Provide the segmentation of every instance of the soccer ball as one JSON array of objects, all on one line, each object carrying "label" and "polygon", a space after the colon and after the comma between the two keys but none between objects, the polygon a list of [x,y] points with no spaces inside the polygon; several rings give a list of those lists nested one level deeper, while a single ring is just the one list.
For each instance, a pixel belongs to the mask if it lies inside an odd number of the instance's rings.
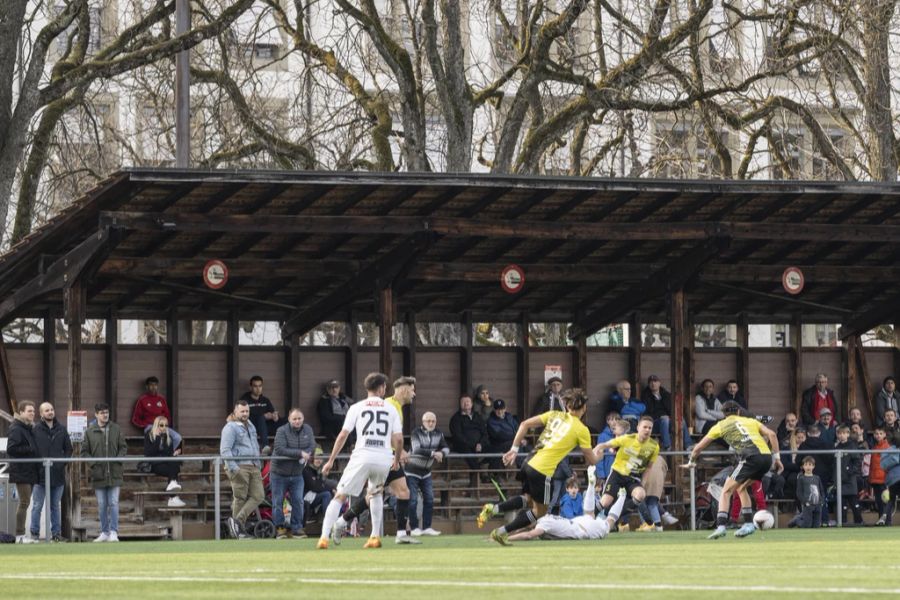
[{"label": "soccer ball", "polygon": [[758,510],[753,517],[753,521],[759,529],[764,530],[770,529],[774,526],[775,520],[773,514],[766,510]]}]

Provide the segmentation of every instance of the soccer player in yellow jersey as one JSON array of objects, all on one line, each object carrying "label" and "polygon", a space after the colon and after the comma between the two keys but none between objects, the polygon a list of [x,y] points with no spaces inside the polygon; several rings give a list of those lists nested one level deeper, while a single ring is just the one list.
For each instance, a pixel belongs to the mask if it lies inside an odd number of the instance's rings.
[{"label": "soccer player in yellow jersey", "polygon": [[[410,536],[407,530],[408,522],[408,507],[410,494],[403,465],[408,461],[408,453],[405,449],[401,452],[399,469],[390,471],[385,482],[384,486],[390,489],[397,501],[396,510],[398,525],[395,541],[398,544],[421,544],[420,540]],[[395,408],[400,416],[402,423],[403,415],[403,406],[410,404],[415,398],[415,390],[416,378],[404,376],[397,379],[393,384],[394,394],[384,400]],[[366,510],[366,496],[360,496],[353,502],[351,506],[335,523],[332,529],[332,542],[339,544],[344,530],[351,521]]]},{"label": "soccer player in yellow jersey", "polygon": [[511,448],[501,459],[506,466],[512,466],[515,462],[519,447],[530,428],[545,427],[535,447],[536,452],[528,462],[521,467],[518,477],[523,483],[523,496],[498,504],[485,504],[478,518],[479,528],[493,515],[517,508],[522,508],[512,522],[491,532],[491,539],[503,545],[509,545],[508,533],[531,526],[545,514],[552,495],[552,477],[559,463],[576,447],[580,448],[588,464],[595,465],[598,459],[591,448],[590,432],[581,420],[587,409],[588,396],[582,389],[571,389],[564,392],[562,399],[567,412],[549,411],[526,420],[520,424]]},{"label": "soccer player in yellow jersey", "polygon": [[716,539],[725,536],[732,494],[736,492],[740,495],[744,525],[735,533],[735,537],[745,537],[755,532],[756,528],[752,518],[753,513],[750,498],[747,489],[754,480],[760,480],[774,466],[778,474],[783,471],[776,434],[753,418],[740,416],[741,406],[732,400],[723,404],[722,408],[725,418],[714,425],[702,440],[696,444],[691,453],[689,462],[681,467],[686,468],[694,468],[696,459],[707,445],[717,439],[723,439],[737,455],[740,459],[732,474],[727,478],[719,498],[716,522],[717,528],[707,539]]},{"label": "soccer player in yellow jersey", "polygon": [[625,489],[627,495],[638,505],[647,497],[642,484],[642,474],[653,462],[659,454],[659,443],[651,437],[653,425],[653,417],[646,415],[639,420],[636,433],[617,437],[594,447],[593,451],[599,458],[606,448],[616,448],[617,452],[608,478],[606,482],[600,502],[604,511],[610,507],[616,499],[621,489]]}]

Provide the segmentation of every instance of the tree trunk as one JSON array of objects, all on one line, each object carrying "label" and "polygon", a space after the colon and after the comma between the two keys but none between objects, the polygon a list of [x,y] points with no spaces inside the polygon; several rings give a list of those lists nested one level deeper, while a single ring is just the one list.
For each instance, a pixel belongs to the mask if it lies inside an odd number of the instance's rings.
[{"label": "tree trunk", "polygon": [[862,99],[865,112],[865,121],[869,150],[869,167],[873,178],[880,181],[897,181],[898,162],[894,150],[894,139],[891,114],[891,92],[889,50],[889,33],[896,4],[896,0],[861,0],[860,11],[863,22],[863,46],[865,58],[863,74],[865,82],[865,93]]}]

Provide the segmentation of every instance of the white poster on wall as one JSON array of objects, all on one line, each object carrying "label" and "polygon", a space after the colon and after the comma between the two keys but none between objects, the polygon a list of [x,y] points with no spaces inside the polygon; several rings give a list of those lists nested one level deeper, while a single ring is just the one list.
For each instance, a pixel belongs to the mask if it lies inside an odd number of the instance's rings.
[{"label": "white poster on wall", "polygon": [[546,386],[552,377],[559,377],[562,381],[562,376],[563,374],[561,365],[544,365],[544,381]]},{"label": "white poster on wall", "polygon": [[67,428],[70,438],[73,443],[81,443],[84,439],[84,435],[87,425],[87,411],[69,411],[67,415]]}]

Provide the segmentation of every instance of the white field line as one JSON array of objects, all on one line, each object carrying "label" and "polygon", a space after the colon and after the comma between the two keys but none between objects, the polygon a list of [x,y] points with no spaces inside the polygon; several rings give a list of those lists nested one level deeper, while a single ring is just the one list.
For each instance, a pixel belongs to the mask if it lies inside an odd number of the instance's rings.
[{"label": "white field line", "polygon": [[[885,594],[895,595],[900,593],[900,588],[826,587],[795,587],[771,585],[708,585],[686,584],[580,583],[514,582],[495,581],[475,582],[452,580],[418,580],[398,579],[394,580],[315,578],[213,577],[192,577],[167,575],[164,580],[189,583],[278,583],[287,582],[305,584],[356,586],[436,586],[456,588],[532,589],[536,588],[558,590],[611,590],[713,592],[769,592],[807,594],[815,593],[828,594]],[[32,580],[37,577],[47,580],[109,581],[135,582],[159,581],[159,575],[148,576],[120,575],[101,575],[33,573],[23,574],[0,574],[0,580]]]}]

